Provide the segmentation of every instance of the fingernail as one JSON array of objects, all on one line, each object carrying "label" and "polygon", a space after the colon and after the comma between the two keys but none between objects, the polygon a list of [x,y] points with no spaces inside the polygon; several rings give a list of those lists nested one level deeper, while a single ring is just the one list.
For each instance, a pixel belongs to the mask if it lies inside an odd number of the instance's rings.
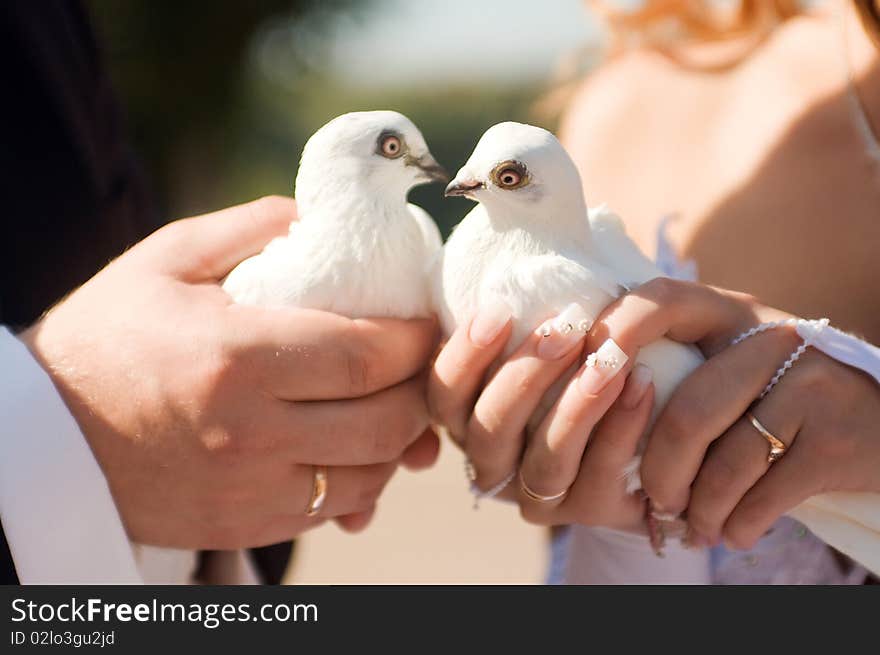
[{"label": "fingernail", "polygon": [[597,395],[606,385],[624,366],[628,360],[628,355],[609,337],[599,348],[596,352],[588,356],[584,369],[578,379],[578,386],[583,393],[589,395]]},{"label": "fingernail", "polygon": [[558,316],[545,322],[536,332],[541,335],[536,351],[539,358],[547,360],[553,360],[558,359],[568,353],[579,343],[583,340],[592,323],[585,310],[578,303],[571,303]]},{"label": "fingernail", "polygon": [[470,340],[476,345],[482,347],[491,345],[511,319],[512,312],[508,304],[498,301],[480,309],[472,321],[468,333]]},{"label": "fingernail", "polygon": [[653,370],[649,367],[643,364],[637,364],[629,375],[619,401],[622,408],[629,410],[635,409],[640,403],[653,379]]}]

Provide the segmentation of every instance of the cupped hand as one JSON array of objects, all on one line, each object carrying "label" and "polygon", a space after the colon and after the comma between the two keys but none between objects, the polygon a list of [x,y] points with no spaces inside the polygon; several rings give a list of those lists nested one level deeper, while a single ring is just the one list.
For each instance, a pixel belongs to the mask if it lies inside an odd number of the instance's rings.
[{"label": "cupped hand", "polygon": [[[757,324],[791,318],[787,313],[765,306],[750,296],[696,284],[657,279],[644,285],[607,307],[588,336],[588,347],[612,337],[631,357],[643,346],[663,336],[679,341],[698,344],[708,359],[677,388],[649,435],[641,469],[643,486],[657,508],[672,514],[685,513],[695,544],[704,545],[726,541],[731,547],[750,548],[780,516],[813,495],[831,491],[880,491],[880,389],[872,378],[810,347],[762,400],[757,400],[776,371],[802,343],[792,326],[770,329],[731,346],[733,339]],[[768,463],[769,444],[746,415],[748,410],[769,431],[788,447],[784,456],[774,464]]]},{"label": "cupped hand", "polygon": [[[577,523],[640,530],[644,513],[643,501],[627,492],[623,471],[635,455],[639,439],[645,433],[653,402],[650,368],[639,366],[630,374],[630,365],[623,360],[611,367],[581,365],[585,334],[573,330],[565,334],[551,328],[558,320],[552,319],[533,333],[501,365],[492,365],[502,352],[511,332],[509,317],[501,308],[488,308],[454,332],[438,356],[429,377],[428,396],[433,420],[446,427],[471,461],[477,488],[484,491],[511,479],[498,497],[516,501],[525,520],[542,525]],[[613,343],[596,349],[600,358],[615,352]],[[536,495],[555,499],[536,500]]]},{"label": "cupped hand", "polygon": [[[126,529],[133,541],[164,546],[221,549],[262,545],[290,538],[328,518],[339,517],[341,526],[358,530],[367,522],[379,495],[401,459],[417,467],[429,465],[436,456],[438,441],[428,428],[422,371],[434,349],[436,327],[433,320],[352,320],[320,311],[236,306],[218,283],[241,260],[259,251],[271,238],[285,233],[296,212],[292,199],[266,198],[240,206],[169,224],[125,253],[49,312],[21,337],[50,375],[78,423],[105,474]],[[328,465],[328,497],[320,513],[311,519],[304,514],[312,493],[314,465]]]}]

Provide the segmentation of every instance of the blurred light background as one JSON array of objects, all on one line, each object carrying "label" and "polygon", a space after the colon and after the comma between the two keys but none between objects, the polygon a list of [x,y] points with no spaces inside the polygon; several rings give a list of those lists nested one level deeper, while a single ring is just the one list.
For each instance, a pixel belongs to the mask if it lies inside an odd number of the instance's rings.
[{"label": "blurred light background", "polygon": [[[143,159],[164,220],[205,212],[268,194],[291,194],[300,152],[307,137],[333,116],[352,110],[394,109],[405,113],[421,128],[436,157],[451,171],[457,171],[486,127],[503,120],[522,120],[554,128],[552,114],[535,112],[536,102],[555,86],[561,63],[566,57],[588,68],[600,34],[581,0],[445,0],[252,0],[248,2],[159,3],[148,0],[93,0],[90,4],[116,87],[127,112],[133,142]],[[428,473],[399,475],[391,484],[372,527],[362,535],[348,536],[330,524],[302,538],[288,579],[293,582],[539,582],[544,575],[546,534],[521,522],[515,508],[491,502],[472,513],[460,454],[446,443],[439,466]],[[430,211],[445,233],[470,209],[468,200],[443,198],[439,184],[414,190],[410,198]]]}]

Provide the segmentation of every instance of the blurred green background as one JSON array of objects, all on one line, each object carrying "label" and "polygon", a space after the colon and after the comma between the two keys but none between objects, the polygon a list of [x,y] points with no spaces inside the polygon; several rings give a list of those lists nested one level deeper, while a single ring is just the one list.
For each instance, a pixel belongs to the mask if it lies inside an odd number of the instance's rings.
[{"label": "blurred green background", "polygon": [[[127,117],[133,141],[143,159],[163,217],[171,219],[212,210],[268,194],[291,195],[299,156],[307,137],[334,116],[352,110],[395,109],[408,115],[422,130],[435,156],[453,173],[464,162],[484,129],[501,120],[523,120],[554,129],[552,116],[535,112],[535,102],[556,84],[562,58],[577,62],[573,70],[588,67],[597,32],[579,0],[539,3],[526,0],[452,0],[442,3],[420,0],[252,0],[248,2],[152,2],[148,0],[91,0],[89,7]],[[433,214],[445,234],[468,210],[470,203],[463,199],[443,199],[439,184],[415,189],[410,198]]]}]

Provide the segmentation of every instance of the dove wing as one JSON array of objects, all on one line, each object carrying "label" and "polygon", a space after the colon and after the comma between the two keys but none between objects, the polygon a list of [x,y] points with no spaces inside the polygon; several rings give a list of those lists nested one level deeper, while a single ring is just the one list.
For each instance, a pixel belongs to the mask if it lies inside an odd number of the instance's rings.
[{"label": "dove wing", "polygon": [[639,249],[626,232],[625,226],[621,218],[610,210],[607,206],[603,205],[589,209],[590,230],[596,246],[594,255],[606,266],[613,271],[617,281],[630,290],[651,279],[663,276],[662,271]]},{"label": "dove wing", "polygon": [[560,312],[572,303],[579,303],[593,320],[622,290],[605,267],[595,262],[580,263],[559,254],[521,255],[507,265],[496,266],[483,280],[479,293],[479,307],[500,300],[509,306],[515,319],[515,330],[509,342],[509,348],[514,348],[543,321]]}]

